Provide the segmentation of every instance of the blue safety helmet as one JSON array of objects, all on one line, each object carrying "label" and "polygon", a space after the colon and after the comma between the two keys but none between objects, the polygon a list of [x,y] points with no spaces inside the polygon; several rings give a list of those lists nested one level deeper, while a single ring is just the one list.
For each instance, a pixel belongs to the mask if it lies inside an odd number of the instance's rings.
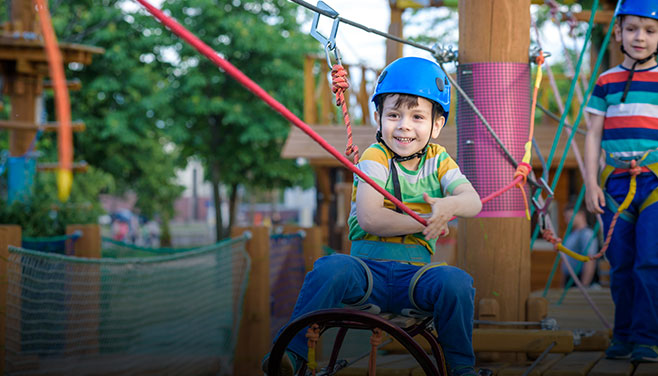
[{"label": "blue safety helmet", "polygon": [[403,57],[389,64],[379,76],[377,85],[373,94],[372,101],[378,106],[378,97],[382,94],[392,93],[413,95],[425,98],[441,106],[444,112],[444,116],[447,120],[450,107],[450,83],[440,66],[434,62],[423,58],[415,57]]},{"label": "blue safety helmet", "polygon": [[642,17],[650,18],[658,20],[658,0],[622,0],[620,5],[616,12],[615,16],[628,15],[632,15]]}]

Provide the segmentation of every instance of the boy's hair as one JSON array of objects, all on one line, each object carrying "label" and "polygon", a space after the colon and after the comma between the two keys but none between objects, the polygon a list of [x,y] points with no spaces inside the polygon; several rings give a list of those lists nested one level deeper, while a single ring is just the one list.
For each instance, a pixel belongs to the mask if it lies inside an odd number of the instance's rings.
[{"label": "boy's hair", "polygon": [[[418,100],[418,96],[407,94],[385,93],[380,95],[377,99],[376,104],[376,109],[378,113],[382,116],[383,105],[386,99],[390,96],[398,95],[395,104],[395,108],[405,107],[409,109],[415,108],[419,105]],[[432,118],[437,119],[445,114],[443,108],[439,105],[432,101],[429,102],[432,103]]]}]

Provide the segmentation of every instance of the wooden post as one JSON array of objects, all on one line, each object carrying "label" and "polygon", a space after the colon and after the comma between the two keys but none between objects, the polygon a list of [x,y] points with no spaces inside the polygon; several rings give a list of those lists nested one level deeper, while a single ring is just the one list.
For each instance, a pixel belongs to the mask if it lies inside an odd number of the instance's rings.
[{"label": "wooden post", "polygon": [[[36,118],[36,99],[41,94],[43,75],[39,70],[27,61],[17,61],[9,70],[14,72],[5,76],[11,100],[11,120],[34,123]],[[40,34],[40,30],[37,24],[36,13],[31,1],[23,0],[11,0],[11,17],[12,29],[21,32],[31,32]],[[10,155],[15,156],[23,155],[27,151],[32,140],[36,134],[36,130],[10,130]]]},{"label": "wooden post", "polygon": [[6,329],[9,324],[7,315],[9,282],[8,277],[8,264],[9,256],[8,245],[21,246],[21,227],[16,225],[0,225],[0,375],[4,375],[6,368],[5,362],[7,341],[6,342],[7,333]]},{"label": "wooden post", "polygon": [[261,361],[264,355],[269,352],[271,346],[270,329],[270,294],[269,265],[270,241],[268,228],[262,226],[249,228],[234,228],[230,237],[237,237],[247,230],[251,232],[252,238],[246,243],[246,248],[251,260],[251,270],[244,303],[234,361],[234,376],[249,376],[262,374],[261,367]]},{"label": "wooden post", "polygon": [[82,236],[75,241],[74,248],[74,254],[76,257],[95,258],[101,258],[101,235],[100,226],[97,224],[88,224],[84,225],[67,225],[66,230],[66,235],[70,235],[77,231],[82,231]]},{"label": "wooden post", "polygon": [[313,68],[315,64],[315,60],[313,57],[306,55],[304,62],[304,121],[308,124],[313,124],[317,122],[317,103],[315,99],[315,77],[313,73]]},{"label": "wooden post", "polygon": [[[71,300],[68,315],[68,327],[66,341],[69,346],[80,348],[84,350],[76,350],[76,354],[95,354],[99,353],[100,319],[100,285],[101,273],[99,264],[88,264],[74,264],[70,266],[70,288],[74,290]],[[75,257],[101,259],[101,233],[99,224],[75,224],[66,226],[66,234],[70,235],[77,231],[83,232],[81,237],[77,239],[73,247]]]},{"label": "wooden post", "polygon": [[[392,3],[390,3],[390,22],[388,30],[389,34],[402,38],[403,34],[402,14],[404,9],[398,7]],[[403,56],[403,45],[390,39],[386,39],[386,65]]]},{"label": "wooden post", "polygon": [[[499,309],[498,320],[509,321],[518,321],[525,320],[526,304],[530,287],[530,222],[523,217],[511,218],[476,218],[459,220],[458,241],[458,266],[473,276],[476,290],[475,317],[479,315],[480,299],[496,299]],[[459,4],[459,60],[461,64],[484,62],[502,62],[529,63],[530,21],[530,0],[461,0]]]}]

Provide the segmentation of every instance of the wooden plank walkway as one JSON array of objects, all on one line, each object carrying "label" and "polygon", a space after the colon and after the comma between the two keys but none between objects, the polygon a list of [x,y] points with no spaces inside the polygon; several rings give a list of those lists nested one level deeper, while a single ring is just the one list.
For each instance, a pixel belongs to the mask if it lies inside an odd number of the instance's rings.
[{"label": "wooden plank walkway", "polygon": [[[546,298],[550,301],[548,316],[557,320],[559,328],[584,334],[583,339],[574,352],[567,354],[548,354],[528,375],[535,376],[658,376],[658,363],[644,363],[636,366],[627,361],[605,359],[603,350],[607,347],[609,332],[604,324],[597,317],[591,307],[578,289],[574,288],[568,292],[560,305],[556,304],[562,294],[562,289],[549,290]],[[423,375],[422,371],[413,358],[407,354],[377,354],[377,376],[399,375]],[[490,369],[497,376],[522,376],[532,366],[532,360],[521,362],[478,363],[478,367]],[[614,307],[608,289],[589,289],[588,293],[608,322],[613,323]],[[356,336],[348,336],[346,344],[349,349],[360,347],[359,353],[367,352],[369,336],[363,332]],[[338,374],[346,376],[367,375],[368,358],[366,357]],[[535,291],[530,296],[542,296],[543,291]],[[325,343],[325,353],[331,346]],[[351,350],[344,356],[349,357]],[[341,357],[345,354],[341,350]]]}]

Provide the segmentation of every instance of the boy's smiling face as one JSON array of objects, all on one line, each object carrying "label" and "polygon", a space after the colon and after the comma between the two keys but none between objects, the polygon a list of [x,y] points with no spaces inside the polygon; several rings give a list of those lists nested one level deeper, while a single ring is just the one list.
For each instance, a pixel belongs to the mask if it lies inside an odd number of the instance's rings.
[{"label": "boy's smiling face", "polygon": [[[412,155],[422,150],[427,144],[431,135],[432,139],[438,137],[446,119],[442,116],[436,116],[432,125],[432,104],[429,100],[417,96],[418,106],[408,106],[404,104],[398,104],[399,95],[390,95],[386,97],[382,106],[382,114],[375,112],[376,122],[380,121],[379,117],[381,116],[381,129],[382,137],[387,146],[400,156],[404,157]],[[417,158],[408,161],[402,162],[404,166],[411,169],[415,169],[419,162]]]},{"label": "boy's smiling face", "polygon": [[[631,68],[635,60],[640,60],[649,56],[655,52],[658,47],[658,20],[630,15],[624,15],[619,25],[615,25],[615,36],[617,41],[621,43],[629,56],[625,55],[623,65],[628,68]],[[650,59],[649,61],[643,64],[636,66],[636,69],[644,69],[652,67],[656,64],[654,59]]]}]

